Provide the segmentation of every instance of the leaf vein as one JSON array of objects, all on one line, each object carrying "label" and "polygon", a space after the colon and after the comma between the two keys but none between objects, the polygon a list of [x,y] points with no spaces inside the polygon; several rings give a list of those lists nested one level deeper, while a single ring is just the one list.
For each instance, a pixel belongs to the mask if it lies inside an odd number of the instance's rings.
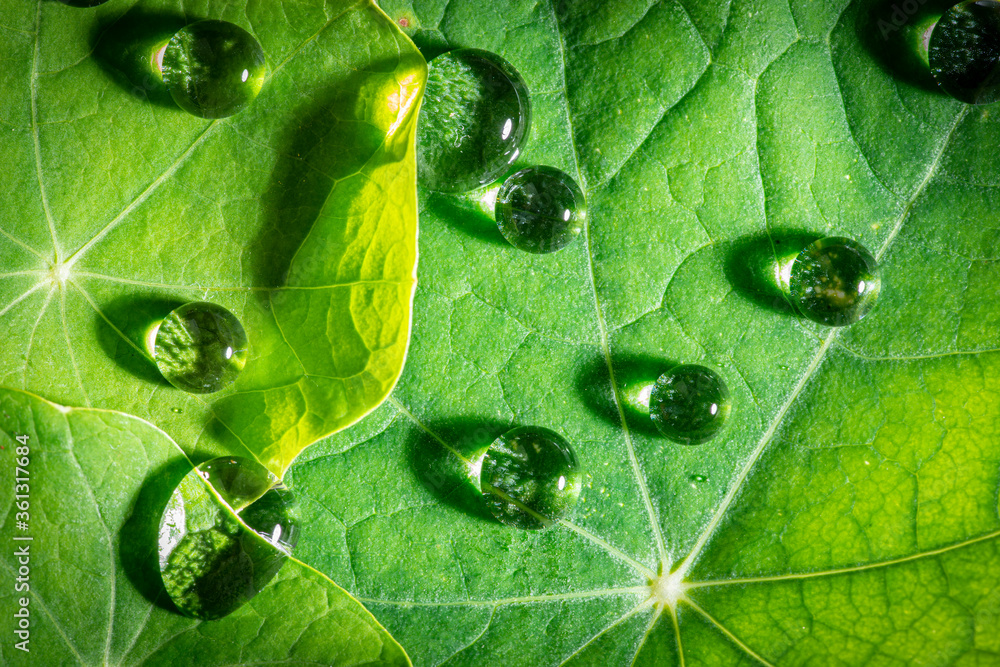
[{"label": "leaf vein", "polygon": [[35,157],[36,177],[38,182],[41,201],[45,215],[52,242],[55,255],[55,261],[58,262],[61,256],[61,251],[55,231],[55,227],[46,192],[42,171],[40,138],[38,116],[38,65],[41,37],[41,19],[43,0],[38,0],[36,18],[35,42],[30,83],[31,107],[31,120],[33,141]]},{"label": "leaf vein", "polygon": [[727,628],[718,621],[699,606],[692,601],[686,600],[687,603],[747,654],[762,664],[768,667],[774,667],[771,663],[766,660],[748,646]]},{"label": "leaf vein", "polygon": [[655,613],[652,616],[647,626],[643,636],[635,650],[629,666],[634,667],[645,644],[660,618],[664,607],[658,606]]},{"label": "leaf vein", "polygon": [[[593,245],[589,217],[585,225],[585,234],[587,249],[587,263],[588,275],[595,306],[600,338],[600,344],[608,370],[614,399],[623,431],[631,468],[639,489],[639,494],[646,509],[655,539],[660,560],[664,563],[668,560],[665,544],[658,516],[654,508],[644,475],[639,465],[622,404],[620,389],[616,380],[611,356],[607,329],[600,302],[595,275]],[[558,37],[562,81],[566,102],[566,118],[572,149],[577,180],[583,189],[587,189],[580,167],[572,117],[569,107],[569,98],[566,77],[566,49],[565,40],[558,22],[558,16],[555,6],[555,0],[551,0],[550,6],[552,10]]]},{"label": "leaf vein", "polygon": [[450,607],[473,606],[501,606],[517,604],[544,603],[625,595],[635,595],[648,593],[648,588],[644,586],[638,587],[612,588],[576,592],[570,593],[523,596],[490,600],[465,600],[450,602],[422,602],[406,600],[392,600],[358,597],[359,601],[368,604],[379,604],[409,607]]},{"label": "leaf vein", "polygon": [[[731,505],[746,479],[781,424],[789,410],[825,359],[826,354],[841,330],[835,328],[830,330],[805,372],[777,413],[745,464],[711,520],[680,567],[683,576],[688,573],[707,542],[712,535]],[[908,218],[915,203],[933,178],[953,134],[968,112],[968,107],[964,107],[956,116],[950,129],[945,135],[935,158],[902,211],[889,235],[876,253],[876,259],[881,261]]]},{"label": "leaf vein", "polygon": [[689,583],[687,586],[692,589],[699,588],[732,585],[742,585],[788,581],[808,579],[840,575],[879,569],[941,555],[1000,537],[1000,531],[996,531],[951,545],[895,559],[849,567],[813,572],[794,573],[774,576],[728,579]]},{"label": "leaf vein", "polygon": [[646,601],[636,606],[617,619],[594,635],[560,663],[558,667],[562,667],[583,651],[591,644],[638,613],[650,606],[650,601]]}]

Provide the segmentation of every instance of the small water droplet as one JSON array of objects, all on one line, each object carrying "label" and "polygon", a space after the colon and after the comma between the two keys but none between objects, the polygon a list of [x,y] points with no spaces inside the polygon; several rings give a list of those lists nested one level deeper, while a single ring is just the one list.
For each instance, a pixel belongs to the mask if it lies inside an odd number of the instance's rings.
[{"label": "small water droplet", "polygon": [[877,262],[867,249],[855,241],[840,237],[829,237],[814,242],[801,251],[792,263],[789,279],[789,295],[792,302],[802,315],[816,322],[830,326],[845,326],[857,322],[870,312],[877,301],[881,286],[880,271]]},{"label": "small water droplet", "polygon": [[495,217],[501,233],[515,247],[531,253],[549,253],[562,249],[578,237],[584,226],[587,209],[584,195],[574,180],[562,171],[550,167],[536,166],[515,173],[504,182],[497,196],[495,208]]},{"label": "small water droplet", "polygon": [[64,4],[74,7],[81,8],[89,8],[98,6],[108,1],[109,0],[59,0]]},{"label": "small water droplet", "polygon": [[971,104],[988,104],[1000,99],[1000,66],[995,55],[1000,48],[1000,3],[987,0],[967,0],[956,4],[943,14],[930,33],[927,56],[931,72],[938,84],[948,93],[958,99]]},{"label": "small water droplet", "polygon": [[484,456],[480,479],[482,493],[491,512],[498,520],[508,525],[525,529],[541,529],[568,515],[577,503],[582,484],[582,471],[568,442],[554,431],[539,427],[520,427],[509,431],[492,443]]},{"label": "small water droplet", "polygon": [[192,393],[211,393],[221,390],[234,382],[244,367],[248,354],[248,339],[242,324],[232,313],[218,305],[206,302],[192,302],[175,309],[163,321],[156,333],[153,351],[154,360],[165,379],[177,388]]},{"label": "small water droplet", "polygon": [[531,120],[531,109],[527,87],[522,77],[512,65],[495,54],[475,49],[458,49],[440,55],[428,62],[428,75],[417,138],[417,161],[421,185],[431,190],[446,192],[467,192],[496,181],[516,158],[527,139]]},{"label": "small water droplet", "polygon": [[171,411],[172,412],[176,414],[182,414],[183,410],[175,407],[176,408],[172,408]]},{"label": "small water droplet", "polygon": [[680,365],[661,375],[654,386],[650,396],[650,417],[663,435],[678,443],[692,445],[703,443],[716,435],[725,423],[731,408],[728,390],[723,380],[715,371],[699,365]]},{"label": "small water droplet", "polygon": [[215,20],[204,20],[186,26],[174,34],[164,50],[159,62],[164,83],[178,106],[194,115],[205,118],[220,118],[230,116],[246,108],[255,98],[262,88],[266,71],[265,57],[261,46],[251,34],[232,23]]},{"label": "small water droplet", "polygon": [[[226,457],[205,462],[183,478],[168,501],[159,525],[158,549],[161,577],[167,592],[178,609],[186,615],[205,620],[220,618],[234,611],[263,589],[279,570],[298,541],[297,513],[293,494],[278,483],[277,478],[257,463],[248,459]],[[209,490],[204,482],[211,485],[228,506],[223,506]],[[235,510],[242,523],[233,514]]]},{"label": "small water droplet", "polygon": [[698,474],[694,474],[689,477],[690,481],[698,483],[705,483],[708,479],[706,476]]}]

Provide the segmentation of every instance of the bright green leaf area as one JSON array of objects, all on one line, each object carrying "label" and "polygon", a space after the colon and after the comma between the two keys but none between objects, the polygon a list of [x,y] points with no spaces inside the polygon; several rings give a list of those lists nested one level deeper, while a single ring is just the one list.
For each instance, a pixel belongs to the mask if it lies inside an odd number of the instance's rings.
[{"label": "bright green leaf area", "polygon": [[[13,481],[16,460],[27,487],[16,492],[28,496],[27,531],[15,524],[19,503],[13,482],[0,485],[0,503],[6,516],[0,532],[4,545],[0,568],[7,583],[0,591],[4,640],[0,645],[0,660],[3,664],[62,665],[222,665],[246,663],[300,665],[409,665],[404,651],[360,604],[321,573],[291,557],[270,585],[240,609],[221,620],[206,622],[182,616],[172,608],[158,575],[157,537],[160,515],[172,491],[193,465],[178,444],[151,423],[121,413],[96,409],[65,408],[24,392],[0,389],[0,444],[8,480]],[[15,612],[27,607],[30,627],[26,653],[16,648],[18,623]]]},{"label": "bright green leaf area", "polygon": [[[589,230],[573,245],[548,257],[522,253],[506,244],[492,223],[456,197],[421,193],[419,279],[412,346],[402,380],[388,401],[360,424],[310,448],[289,472],[306,514],[298,555],[360,598],[420,665],[864,665],[1000,665],[1000,228],[999,118],[995,107],[970,108],[884,66],[904,57],[883,40],[867,3],[805,0],[521,1],[387,0],[382,6],[430,55],[451,45],[496,51],[522,72],[532,92],[535,126],[520,164],[547,163],[578,177],[590,201]],[[519,531],[493,521],[452,449],[466,456],[515,424],[552,427],[568,438],[588,476],[575,514],[545,532]],[[846,329],[822,328],[791,314],[753,265],[763,256],[821,235],[849,236],[867,246],[884,266],[882,300],[868,318]],[[673,445],[625,406],[627,388],[679,362],[716,367],[734,395],[730,423],[719,437],[697,448]]]},{"label": "bright green leaf area", "polygon": [[[416,199],[413,137],[426,66],[414,46],[372,2],[339,0],[280,3],[112,2],[90,10],[41,0],[5,4],[1,12],[0,157],[5,184],[0,189],[0,385],[29,390],[61,404],[120,410],[154,422],[199,460],[221,453],[255,457],[280,477],[303,447],[361,418],[383,400],[399,377],[409,338],[416,257]],[[186,22],[205,18],[232,21],[257,36],[267,57],[268,75],[258,99],[241,114],[211,122],[178,109],[148,63],[155,47]],[[247,367],[232,387],[211,395],[190,395],[167,384],[149,357],[148,332],[173,308],[189,301],[212,301],[237,314],[250,336]]]}]

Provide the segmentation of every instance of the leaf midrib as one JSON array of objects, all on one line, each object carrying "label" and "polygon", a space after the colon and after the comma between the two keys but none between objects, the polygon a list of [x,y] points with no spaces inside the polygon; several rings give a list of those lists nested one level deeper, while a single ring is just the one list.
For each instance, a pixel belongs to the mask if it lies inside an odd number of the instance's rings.
[{"label": "leaf midrib", "polygon": [[[584,229],[587,251],[587,260],[588,278],[592,292],[599,331],[599,341],[609,375],[615,404],[623,430],[629,460],[633,474],[639,487],[640,495],[650,521],[662,569],[666,569],[668,559],[661,527],[653,505],[645,478],[640,469],[630,431],[626,420],[619,387],[616,381],[606,326],[595,276],[593,244],[591,233],[592,218],[588,215]],[[589,190],[580,168],[579,153],[576,143],[573,119],[569,104],[569,94],[566,76],[566,53],[565,38],[560,26],[554,0],[550,0],[553,20],[559,41],[563,96],[566,101],[566,116],[576,177],[581,189],[585,192]],[[639,572],[646,574],[647,570]]]}]

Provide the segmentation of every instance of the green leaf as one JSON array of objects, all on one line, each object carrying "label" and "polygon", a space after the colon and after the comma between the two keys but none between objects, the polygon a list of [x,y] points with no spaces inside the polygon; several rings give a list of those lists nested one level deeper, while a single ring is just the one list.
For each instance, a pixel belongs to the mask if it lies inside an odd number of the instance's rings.
[{"label": "green leaf", "polygon": [[[7,584],[0,593],[5,640],[0,646],[0,657],[5,664],[163,665],[188,664],[196,655],[198,664],[217,665],[251,663],[366,665],[410,665],[402,649],[361,605],[328,578],[291,557],[271,584],[249,602],[226,618],[208,623],[179,615],[171,606],[158,576],[157,537],[160,515],[172,491],[193,465],[178,445],[162,431],[140,419],[108,410],[65,408],[24,392],[0,389],[0,443],[8,480],[14,479],[15,463],[26,487],[15,489],[13,482],[0,485],[0,504],[8,510],[0,535],[6,546],[0,564]],[[28,635],[17,637],[20,609],[27,609]],[[24,517],[15,503],[27,502]],[[25,641],[26,654],[14,645]]]},{"label": "green leaf", "polygon": [[[280,476],[303,447],[361,418],[384,399],[399,377],[408,345],[416,254],[416,202],[413,136],[426,65],[410,41],[369,1],[319,0],[282,6],[215,3],[181,12],[171,2],[112,3],[88,10],[40,0],[3,9],[0,58],[3,62],[0,150],[5,182],[0,195],[0,318],[6,337],[0,352],[0,385],[29,390],[59,403],[121,410],[153,421],[199,459],[218,453],[252,455]],[[179,110],[148,66],[154,45],[188,20],[218,17],[238,24],[259,38],[268,60],[268,79],[251,108],[233,117],[208,122]],[[236,313],[251,335],[248,366],[233,387],[211,396],[188,395],[165,382],[150,359],[145,339],[153,326],[177,305],[194,300],[210,300]]]},{"label": "green leaf", "polygon": [[[299,555],[363,600],[420,665],[667,665],[790,664],[901,665],[996,664],[1000,657],[1000,378],[1000,245],[995,222],[1000,181],[996,107],[968,108],[903,72],[898,35],[884,41],[876,21],[893,13],[893,3],[666,0],[662,2],[394,0],[383,5],[430,54],[452,45],[496,51],[520,70],[532,91],[536,122],[522,164],[549,163],[579,178],[590,201],[589,230],[576,244],[547,257],[524,254],[505,244],[493,224],[455,197],[421,194],[421,262],[412,348],[404,376],[388,402],[357,426],[311,448],[288,475],[305,502],[307,531]],[[452,449],[467,455],[516,424],[555,428],[569,439],[589,475],[574,516],[543,533],[515,530],[493,521]],[[845,329],[826,329],[791,314],[767,273],[775,258],[822,234],[853,237],[877,254],[884,268],[882,301],[864,321]],[[625,405],[623,392],[679,361],[718,368],[734,396],[730,423],[718,438],[697,448],[672,445]]]}]

